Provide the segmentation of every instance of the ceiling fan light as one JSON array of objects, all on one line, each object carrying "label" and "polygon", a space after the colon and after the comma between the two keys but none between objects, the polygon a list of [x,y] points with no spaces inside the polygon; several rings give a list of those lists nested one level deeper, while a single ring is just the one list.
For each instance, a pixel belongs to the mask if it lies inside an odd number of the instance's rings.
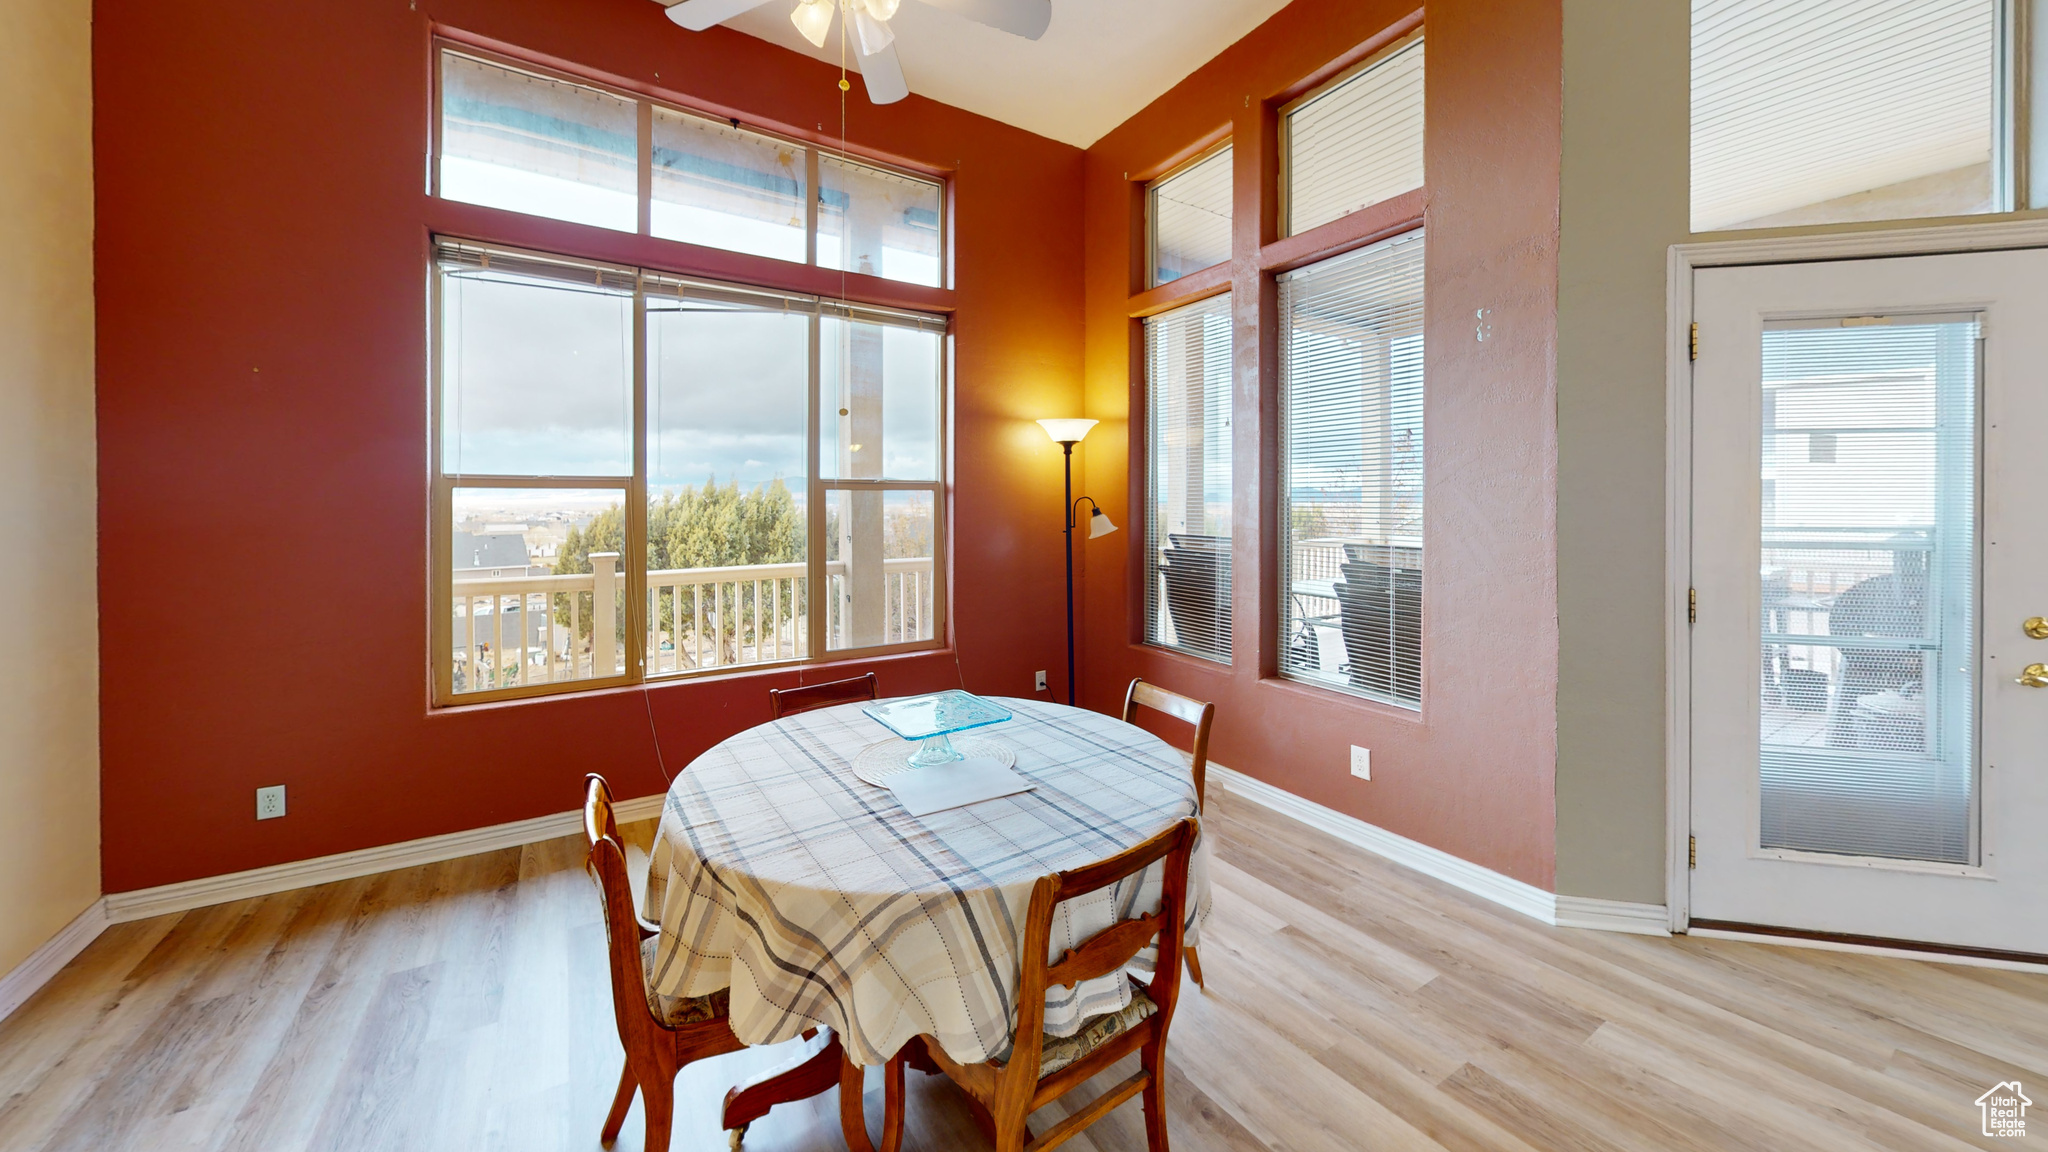
[{"label": "ceiling fan light", "polygon": [[887,21],[895,15],[900,5],[900,0],[861,0],[870,14],[878,20]]},{"label": "ceiling fan light", "polygon": [[817,47],[821,48],[825,46],[834,15],[835,0],[800,0],[791,15],[792,22],[803,36]]},{"label": "ceiling fan light", "polygon": [[860,55],[865,58],[878,56],[894,41],[893,33],[885,21],[874,17],[866,6],[853,7],[851,14],[859,43]]}]

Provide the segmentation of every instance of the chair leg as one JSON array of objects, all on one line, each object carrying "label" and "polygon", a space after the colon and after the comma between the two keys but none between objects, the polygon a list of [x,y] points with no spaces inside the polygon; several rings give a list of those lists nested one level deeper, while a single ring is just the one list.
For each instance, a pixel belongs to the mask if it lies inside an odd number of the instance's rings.
[{"label": "chair leg", "polygon": [[1142,1106],[1145,1123],[1148,1152],[1169,1152],[1164,1093],[1164,1038],[1162,1034],[1142,1049],[1141,1064],[1150,1075],[1142,1094]]},{"label": "chair leg", "polygon": [[885,1109],[880,1147],[871,1143],[866,1130],[863,1098],[864,1086],[864,1069],[842,1053],[839,1103],[843,1136],[851,1152],[899,1152],[903,1141],[906,1113],[904,1074],[906,1055],[900,1051],[888,1060],[884,1067]]},{"label": "chair leg", "polygon": [[608,1148],[616,1141],[638,1087],[629,1060],[625,1065],[613,1103],[601,1133],[601,1145]]},{"label": "chair leg", "polygon": [[673,1080],[663,1080],[659,1083],[642,1084],[642,1095],[646,1118],[645,1152],[667,1152],[671,1142],[673,1125]]},{"label": "chair leg", "polygon": [[1197,950],[1193,947],[1184,947],[1183,952],[1187,969],[1190,975],[1199,988],[1206,992],[1204,980],[1198,957]]}]

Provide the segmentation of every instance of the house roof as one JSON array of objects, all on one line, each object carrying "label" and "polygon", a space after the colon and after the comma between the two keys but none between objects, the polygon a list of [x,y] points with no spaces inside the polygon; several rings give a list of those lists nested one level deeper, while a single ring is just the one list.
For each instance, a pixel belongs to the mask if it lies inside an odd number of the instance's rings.
[{"label": "house roof", "polygon": [[524,537],[516,533],[500,533],[478,534],[457,531],[452,534],[451,556],[453,570],[460,571],[486,569],[525,568],[529,561]]}]

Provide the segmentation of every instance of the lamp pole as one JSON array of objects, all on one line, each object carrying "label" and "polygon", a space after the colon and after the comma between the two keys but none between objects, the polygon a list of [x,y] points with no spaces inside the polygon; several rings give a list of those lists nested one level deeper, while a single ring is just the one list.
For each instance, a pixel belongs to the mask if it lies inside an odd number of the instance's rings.
[{"label": "lamp pole", "polygon": [[1063,440],[1065,481],[1063,503],[1065,554],[1067,680],[1068,705],[1073,706],[1076,701],[1075,679],[1076,667],[1074,632],[1074,593],[1072,536],[1074,525],[1074,503],[1072,491],[1071,460],[1074,440]]}]

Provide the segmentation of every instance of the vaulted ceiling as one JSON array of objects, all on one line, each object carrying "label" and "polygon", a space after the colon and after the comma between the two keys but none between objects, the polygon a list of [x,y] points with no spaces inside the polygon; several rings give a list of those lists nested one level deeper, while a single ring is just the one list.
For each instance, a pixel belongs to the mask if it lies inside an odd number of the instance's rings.
[{"label": "vaulted ceiling", "polygon": [[[1288,0],[1054,0],[1050,27],[1042,38],[1032,42],[911,0],[906,0],[890,22],[910,91],[1076,146],[1087,147],[1284,6]],[[786,48],[836,64],[840,58],[837,28],[824,49],[813,48],[790,21],[793,0],[773,0],[730,21],[728,26]],[[858,72],[854,52],[847,50],[847,67]]]}]

